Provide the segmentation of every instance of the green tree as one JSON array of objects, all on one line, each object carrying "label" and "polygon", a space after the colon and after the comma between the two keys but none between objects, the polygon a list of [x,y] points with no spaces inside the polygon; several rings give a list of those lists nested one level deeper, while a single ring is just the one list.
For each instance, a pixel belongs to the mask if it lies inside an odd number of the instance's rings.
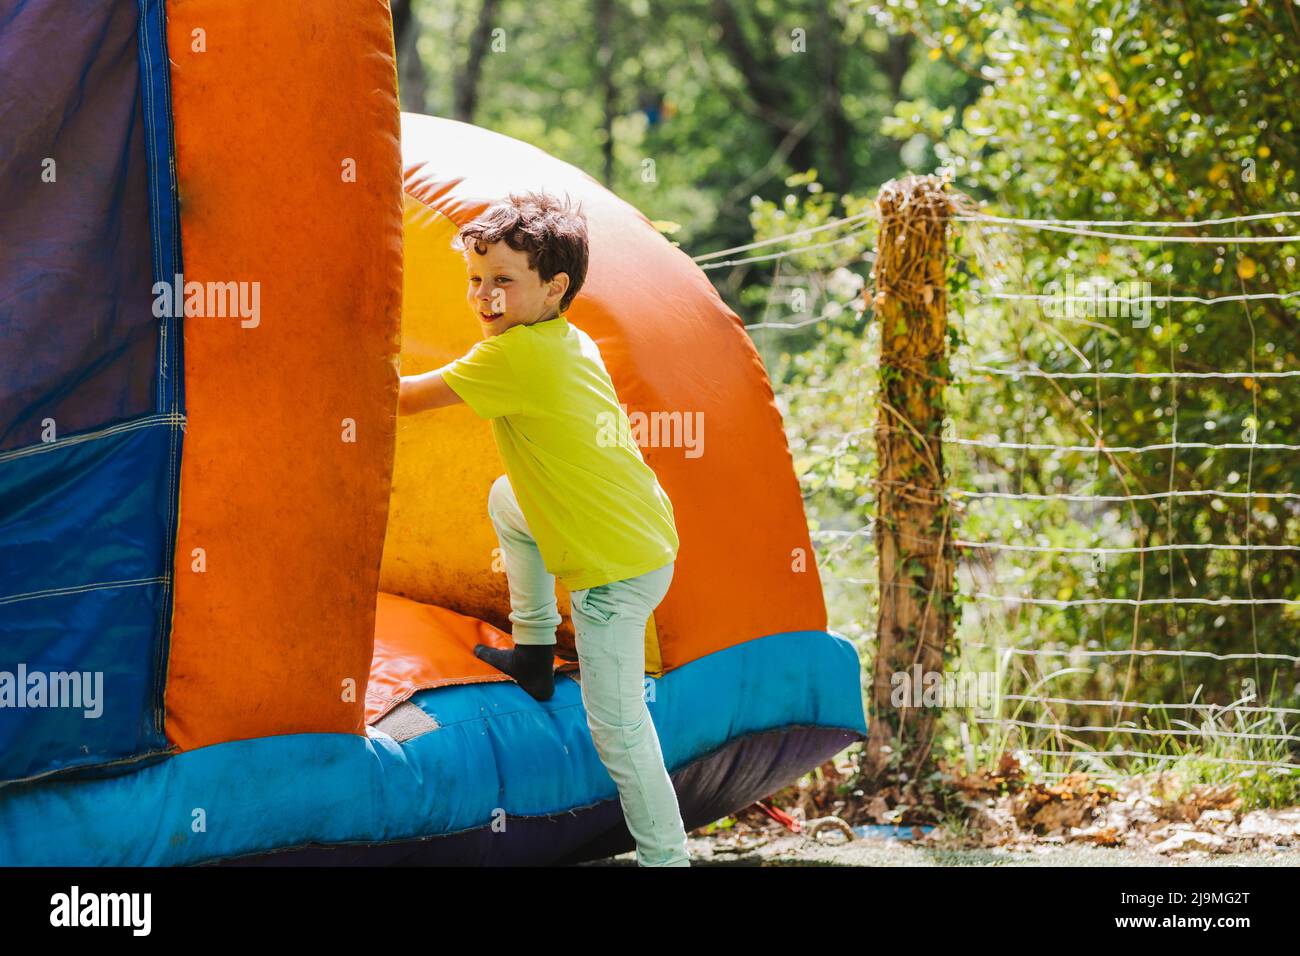
[{"label": "green tree", "polygon": [[[988,201],[988,211],[1018,218],[1064,220],[1200,220],[1300,209],[1300,141],[1294,125],[1300,94],[1299,29],[1293,4],[1213,1],[934,3],[893,0],[868,6],[882,28],[910,32],[936,57],[983,81],[978,99],[955,116],[925,99],[900,107],[890,130],[896,136],[926,136],[961,188]],[[1068,280],[1143,284],[1132,291],[1198,298],[1264,293],[1273,297],[1300,289],[1296,242],[1139,242],[1031,228],[1003,231],[967,224],[967,238],[987,250],[975,287],[986,295],[961,317],[969,344],[956,364],[1040,368],[1058,372],[1272,372],[1300,369],[1300,298],[1218,303],[1154,303],[1151,315],[1048,315],[1041,302],[990,300],[990,292],[1046,295]],[[1214,490],[1294,494],[1300,481],[1300,453],[1251,445],[1297,443],[1298,378],[1110,379],[1058,380],[971,374],[953,400],[959,434],[1023,443],[1128,446],[1192,442],[1246,446],[1123,454],[968,449],[953,483],[987,492],[1124,496]],[[962,537],[1050,547],[1155,548],[1112,555],[1095,565],[1089,555],[970,552],[984,589],[1053,600],[1185,598],[1293,601],[1300,597],[1300,510],[1295,499],[1206,495],[1116,502],[973,500],[966,503]],[[971,636],[1034,647],[1197,651],[1218,654],[1297,654],[1300,607],[1293,603],[1219,605],[1037,606],[990,601]],[[1189,657],[1078,658],[1082,670],[1052,682],[1056,697],[1231,703],[1252,687],[1274,704],[1297,705],[1297,670],[1291,661]],[[1265,218],[1177,229],[1097,227],[1099,231],[1153,233],[1183,237],[1273,237],[1300,232],[1300,218]],[[1053,713],[1077,724],[1144,719],[1141,711],[1075,707]],[[1065,657],[1026,662],[1028,680],[1071,662]],[[1079,735],[1090,745],[1135,743],[1135,738]],[[1190,543],[1262,550],[1160,549]]]}]

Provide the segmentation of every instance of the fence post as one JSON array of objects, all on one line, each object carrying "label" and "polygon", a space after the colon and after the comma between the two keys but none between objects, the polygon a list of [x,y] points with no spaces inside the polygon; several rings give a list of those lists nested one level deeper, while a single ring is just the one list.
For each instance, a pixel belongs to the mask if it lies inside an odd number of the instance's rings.
[{"label": "fence post", "polygon": [[943,389],[949,377],[946,268],[948,223],[955,199],[937,176],[912,176],[883,185],[877,200],[880,223],[874,277],[874,309],[882,337],[876,429],[877,458],[875,540],[879,564],[878,642],[872,677],[873,718],[867,742],[867,775],[875,780],[885,768],[891,752],[901,750],[902,764],[915,780],[928,761],[938,710],[917,705],[925,688],[916,678],[943,672],[945,651],[954,624],[952,527],[945,492],[943,457]]}]

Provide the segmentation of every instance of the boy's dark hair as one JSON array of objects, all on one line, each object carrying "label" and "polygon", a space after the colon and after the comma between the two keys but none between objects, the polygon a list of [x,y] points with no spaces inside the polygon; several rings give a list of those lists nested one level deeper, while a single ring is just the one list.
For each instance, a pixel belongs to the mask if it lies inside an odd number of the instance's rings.
[{"label": "boy's dark hair", "polygon": [[564,312],[582,287],[587,272],[589,251],[586,219],[580,208],[570,202],[545,193],[526,192],[495,203],[459,230],[453,241],[453,249],[464,250],[472,246],[480,255],[485,253],[487,244],[504,241],[511,249],[526,253],[530,267],[536,270],[544,283],[562,271],[569,276],[569,286],[559,305],[559,312]]}]

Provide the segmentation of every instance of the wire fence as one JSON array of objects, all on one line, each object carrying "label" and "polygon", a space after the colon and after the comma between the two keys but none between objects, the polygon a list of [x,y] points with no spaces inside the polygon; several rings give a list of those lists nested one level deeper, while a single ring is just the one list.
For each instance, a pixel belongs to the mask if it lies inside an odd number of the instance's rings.
[{"label": "wire fence", "polygon": [[[1290,490],[1300,472],[1300,444],[1259,432],[1264,383],[1282,422],[1300,407],[1300,368],[1259,353],[1255,305],[1268,305],[1295,322],[1300,290],[1249,291],[1242,267],[1240,291],[1219,295],[1207,289],[1152,291],[1140,276],[1094,286],[1079,294],[1034,290],[1044,274],[1005,290],[1005,270],[967,282],[964,307],[984,317],[949,364],[948,381],[969,393],[952,417],[1015,389],[1044,388],[1053,405],[1090,410],[1039,435],[1027,420],[1017,436],[1007,421],[993,434],[961,434],[960,421],[945,421],[942,445],[960,460],[949,464],[944,500],[955,512],[960,622],[947,667],[985,669],[994,675],[994,700],[958,708],[963,738],[978,728],[990,754],[1009,748],[1046,779],[1085,769],[1104,777],[1157,768],[1188,759],[1233,771],[1295,773],[1297,753],[1300,680],[1300,575],[1292,573],[1300,546],[1300,493]],[[1244,248],[1300,243],[1294,210],[1183,221],[1030,219],[958,211],[947,219],[956,233],[975,242],[1032,244],[1054,239],[1106,262],[1130,246]],[[876,209],[696,258],[706,270],[782,263],[800,255],[865,241],[881,223]],[[811,531],[828,589],[856,589],[879,599],[882,584],[872,572],[876,554],[876,492],[859,496],[869,520]],[[1237,308],[1250,339],[1245,355],[1212,350],[1212,361],[1180,362],[1170,329],[1202,309]],[[1119,367],[1100,345],[1115,329],[1097,318],[1131,317],[1138,306],[1152,306],[1170,339],[1166,367]],[[1249,389],[1249,414],[1238,435],[1219,440],[1190,440],[1179,388],[1196,389],[1196,407],[1230,407],[1214,389]],[[869,456],[868,440],[888,426],[875,425],[827,435],[791,435],[792,447]],[[1115,389],[1158,388],[1163,415],[1147,419],[1145,429],[1115,418]],[[771,302],[761,321],[744,327],[761,335],[845,324],[843,311],[770,322]],[[1026,323],[1038,333],[1033,343],[1057,342],[1050,354],[1029,354],[1015,333]],[[1088,559],[1091,573],[1063,575],[1041,561]],[[1232,634],[1184,615],[1212,613],[1234,613]],[[1245,454],[1244,467],[1216,477],[1215,458]],[[1176,675],[1143,682],[1136,668],[1177,666]],[[1168,593],[1146,594],[1156,579],[1146,561],[1160,561]],[[844,490],[827,482],[807,491],[808,501]],[[1283,488],[1256,487],[1261,474],[1284,477]],[[1155,491],[1143,486],[1159,471],[1167,473],[1168,486]],[[1261,616],[1267,614],[1269,647],[1260,648]],[[1196,478],[1195,487],[1174,487],[1179,474]],[[1070,309],[1102,302],[1122,310]],[[1115,431],[1153,440],[1109,440]],[[1173,699],[1144,699],[1147,686]],[[871,626],[860,620],[859,632],[870,646]],[[1113,563],[1129,578],[1107,577]],[[850,327],[867,336],[859,314]],[[954,251],[950,268],[965,268]],[[873,261],[869,249],[853,261]]]}]

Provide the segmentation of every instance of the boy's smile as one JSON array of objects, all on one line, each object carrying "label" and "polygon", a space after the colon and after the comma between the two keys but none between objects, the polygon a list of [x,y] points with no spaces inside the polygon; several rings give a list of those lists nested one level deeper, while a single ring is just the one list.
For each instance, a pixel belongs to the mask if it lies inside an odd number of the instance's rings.
[{"label": "boy's smile", "polygon": [[549,281],[542,280],[537,270],[529,266],[527,253],[511,248],[505,241],[484,245],[485,252],[479,253],[472,245],[465,250],[468,277],[467,302],[478,317],[485,337],[498,335],[517,325],[531,324],[555,317],[558,313],[558,305],[568,287],[568,275],[560,272]]}]

